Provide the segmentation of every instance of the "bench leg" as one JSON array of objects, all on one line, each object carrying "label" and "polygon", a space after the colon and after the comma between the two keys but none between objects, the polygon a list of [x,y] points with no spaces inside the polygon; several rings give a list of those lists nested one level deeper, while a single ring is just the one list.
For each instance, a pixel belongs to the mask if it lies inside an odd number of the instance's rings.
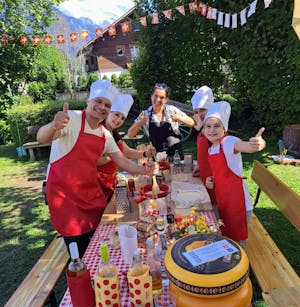
[{"label": "bench leg", "polygon": [[52,291],[49,298],[50,306],[53,307],[58,307],[57,301],[56,300],[55,293],[56,292]]},{"label": "bench leg", "polygon": [[34,153],[33,148],[29,148],[28,151],[29,149],[30,161],[31,162],[35,162],[35,157]]}]

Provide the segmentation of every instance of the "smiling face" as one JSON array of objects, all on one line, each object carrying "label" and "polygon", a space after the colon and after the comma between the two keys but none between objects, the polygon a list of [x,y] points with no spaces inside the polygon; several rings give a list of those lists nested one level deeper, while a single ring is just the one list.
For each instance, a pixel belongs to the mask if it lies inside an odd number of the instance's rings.
[{"label": "smiling face", "polygon": [[152,104],[154,112],[161,110],[164,104],[168,101],[167,92],[162,88],[155,88],[155,89],[151,97]]},{"label": "smiling face", "polygon": [[204,124],[204,127],[203,132],[206,138],[214,145],[218,145],[220,142],[221,138],[225,135],[225,131],[222,124],[220,120],[214,117],[210,117],[208,118],[207,118]]},{"label": "smiling face", "polygon": [[121,127],[126,119],[124,114],[121,112],[115,111],[111,111],[113,112],[110,112],[106,120],[106,126],[108,130],[112,131]]},{"label": "smiling face", "polygon": [[111,103],[108,99],[100,97],[101,98],[95,98],[87,102],[86,114],[88,119],[92,121],[96,121],[100,122],[104,120],[108,116],[112,104]]}]

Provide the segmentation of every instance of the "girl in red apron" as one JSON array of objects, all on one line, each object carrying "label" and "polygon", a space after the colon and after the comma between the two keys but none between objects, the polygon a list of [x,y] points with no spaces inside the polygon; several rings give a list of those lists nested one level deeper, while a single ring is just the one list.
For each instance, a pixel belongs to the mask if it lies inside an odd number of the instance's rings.
[{"label": "girl in red apron", "polygon": [[[208,153],[209,143],[205,136],[203,135],[202,131],[203,125],[203,121],[209,107],[213,102],[213,93],[211,89],[207,86],[202,86],[196,91],[191,99],[193,109],[194,113],[193,117],[195,122],[194,128],[199,132],[197,139],[197,158],[198,168],[193,172],[195,176],[200,176],[203,183],[205,183],[207,178],[212,176],[212,172],[208,160]],[[207,189],[210,196],[211,202],[214,206],[216,204],[216,200],[214,188],[210,189]],[[217,211],[215,208],[215,212],[217,216]]]},{"label": "girl in red apron", "polygon": [[[121,127],[124,122],[133,103],[133,99],[131,95],[125,94],[119,94],[113,104],[110,113],[105,121],[105,126],[112,134],[119,148],[127,158],[134,159],[140,159],[144,157],[151,157],[156,154],[154,148],[150,148],[146,151],[139,151],[128,147],[126,143],[122,141],[122,136],[119,134],[117,129]],[[107,202],[109,202],[114,192],[117,182],[116,173],[119,166],[111,160],[108,156],[104,155],[98,159],[97,164],[97,176],[100,186],[104,193]]]},{"label": "girl in red apron", "polygon": [[[236,137],[227,135],[228,125],[231,109],[229,104],[224,101],[220,101],[211,105],[204,119],[204,126],[203,133],[212,145],[208,148],[208,158],[213,177],[217,204],[220,217],[223,221],[224,225],[221,230],[224,235],[238,242],[244,247],[248,234],[247,222],[249,222],[253,207],[248,189],[242,178],[242,163],[241,152],[246,152],[250,153],[262,150],[265,146],[265,142],[261,136],[265,128],[260,129],[256,136],[252,138],[247,142],[242,141]],[[206,181],[206,186],[210,188],[212,184],[209,177]]]}]

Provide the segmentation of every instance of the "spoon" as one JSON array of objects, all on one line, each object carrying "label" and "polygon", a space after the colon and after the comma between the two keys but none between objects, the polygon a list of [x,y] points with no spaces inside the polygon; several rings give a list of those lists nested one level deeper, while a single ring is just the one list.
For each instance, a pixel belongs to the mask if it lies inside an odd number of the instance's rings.
[{"label": "spoon", "polygon": [[158,195],[160,191],[160,188],[157,182],[155,174],[152,178],[152,192],[154,195]]}]

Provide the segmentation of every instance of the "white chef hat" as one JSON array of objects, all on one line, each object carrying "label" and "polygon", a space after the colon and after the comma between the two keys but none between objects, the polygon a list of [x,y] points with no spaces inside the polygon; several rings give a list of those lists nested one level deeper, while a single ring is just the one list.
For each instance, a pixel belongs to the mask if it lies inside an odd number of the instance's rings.
[{"label": "white chef hat", "polygon": [[200,108],[208,109],[208,108],[213,102],[213,93],[211,89],[207,86],[202,86],[195,92],[191,99],[193,110]]},{"label": "white chef hat", "polygon": [[89,101],[95,98],[99,98],[102,97],[108,99],[113,104],[114,101],[118,93],[118,90],[111,84],[110,80],[97,80],[91,84],[90,90],[90,94],[88,100]]},{"label": "white chef hat", "polygon": [[123,113],[125,116],[126,118],[127,116],[129,111],[134,101],[132,96],[129,94],[118,94],[112,106],[110,111],[119,112]]},{"label": "white chef hat", "polygon": [[229,103],[225,101],[220,101],[210,105],[210,106],[208,109],[208,111],[204,118],[204,122],[209,118],[214,117],[220,120],[226,132],[228,129],[228,125],[231,112],[231,107]]}]

